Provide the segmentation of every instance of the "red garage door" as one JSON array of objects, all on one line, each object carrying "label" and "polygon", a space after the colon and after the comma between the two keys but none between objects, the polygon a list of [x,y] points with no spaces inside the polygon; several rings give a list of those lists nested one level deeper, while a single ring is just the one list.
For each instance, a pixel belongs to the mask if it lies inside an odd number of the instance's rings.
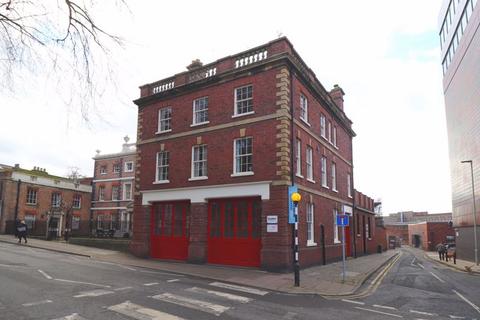
[{"label": "red garage door", "polygon": [[260,198],[245,198],[241,199],[233,199],[209,200],[208,247],[208,262],[211,263],[244,266],[260,266],[261,232],[261,202]]},{"label": "red garage door", "polygon": [[189,202],[172,202],[170,203],[158,203],[153,205],[151,217],[151,256],[154,258],[181,260],[186,260],[188,256],[188,230]]}]

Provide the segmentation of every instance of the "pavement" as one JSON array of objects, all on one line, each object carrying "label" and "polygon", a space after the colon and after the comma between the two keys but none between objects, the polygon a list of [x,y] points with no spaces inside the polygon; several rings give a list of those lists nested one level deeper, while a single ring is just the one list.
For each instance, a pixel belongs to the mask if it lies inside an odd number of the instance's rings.
[{"label": "pavement", "polygon": [[[87,257],[93,259],[111,263],[171,272],[186,275],[244,285],[287,293],[315,294],[325,296],[346,296],[356,293],[369,277],[388,263],[399,254],[399,250],[389,250],[380,254],[374,254],[346,260],[346,274],[345,281],[342,281],[342,262],[331,263],[324,266],[318,266],[302,269],[300,273],[300,287],[293,286],[293,273],[273,273],[254,268],[229,267],[207,264],[193,264],[152,259],[144,259],[122,252],[95,248],[70,244],[64,241],[49,241],[37,239],[29,239],[27,244],[17,244],[20,246],[25,246]],[[0,235],[0,242],[16,244],[18,240],[11,235]]]},{"label": "pavement", "polygon": [[465,260],[460,259],[456,258],[456,264],[454,264],[453,259],[449,259],[449,261],[444,261],[439,259],[439,256],[437,252],[425,252],[425,256],[429,259],[438,263],[440,263],[454,269],[465,272],[477,274],[480,274],[480,266],[476,265],[473,262]]}]

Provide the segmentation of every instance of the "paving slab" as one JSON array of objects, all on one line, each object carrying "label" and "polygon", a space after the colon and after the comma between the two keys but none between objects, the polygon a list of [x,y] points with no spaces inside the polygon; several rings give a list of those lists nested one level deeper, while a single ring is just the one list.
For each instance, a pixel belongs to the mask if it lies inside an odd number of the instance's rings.
[{"label": "paving slab", "polygon": [[[254,268],[246,268],[205,264],[193,264],[152,259],[144,259],[122,252],[70,244],[64,241],[49,241],[37,239],[29,239],[28,243],[20,245],[87,257],[101,261],[176,273],[261,288],[271,290],[292,293],[314,294],[330,296],[341,296],[355,293],[370,276],[398,254],[399,250],[391,250],[378,254],[368,255],[356,258],[350,258],[346,260],[346,277],[343,283],[342,278],[342,261],[308,268],[300,270],[300,287],[295,287],[293,273],[273,273]],[[0,235],[0,242],[16,243],[17,239],[10,235]]]},{"label": "paving slab", "polygon": [[465,272],[470,273],[476,274],[480,274],[480,266],[474,264],[476,263],[469,261],[460,259],[456,259],[456,264],[454,264],[453,259],[449,259],[449,261],[440,260],[437,252],[425,252],[425,256],[429,259],[436,262],[447,266],[454,269]]}]

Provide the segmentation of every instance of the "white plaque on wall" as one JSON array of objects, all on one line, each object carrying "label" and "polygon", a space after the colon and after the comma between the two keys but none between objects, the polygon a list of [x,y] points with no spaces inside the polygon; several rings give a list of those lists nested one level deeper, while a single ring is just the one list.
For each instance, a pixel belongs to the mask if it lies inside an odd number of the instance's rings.
[{"label": "white plaque on wall", "polygon": [[278,215],[267,215],[267,224],[278,224]]},{"label": "white plaque on wall", "polygon": [[267,232],[271,233],[274,232],[278,232],[278,225],[276,224],[267,224]]}]

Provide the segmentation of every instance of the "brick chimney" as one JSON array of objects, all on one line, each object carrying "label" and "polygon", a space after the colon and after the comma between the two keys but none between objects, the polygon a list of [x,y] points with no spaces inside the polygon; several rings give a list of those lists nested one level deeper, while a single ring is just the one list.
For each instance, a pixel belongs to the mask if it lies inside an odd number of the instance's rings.
[{"label": "brick chimney", "polygon": [[329,93],[331,97],[334,101],[337,106],[343,111],[343,106],[344,100],[343,98],[345,94],[342,88],[336,84],[335,84],[333,89]]}]

